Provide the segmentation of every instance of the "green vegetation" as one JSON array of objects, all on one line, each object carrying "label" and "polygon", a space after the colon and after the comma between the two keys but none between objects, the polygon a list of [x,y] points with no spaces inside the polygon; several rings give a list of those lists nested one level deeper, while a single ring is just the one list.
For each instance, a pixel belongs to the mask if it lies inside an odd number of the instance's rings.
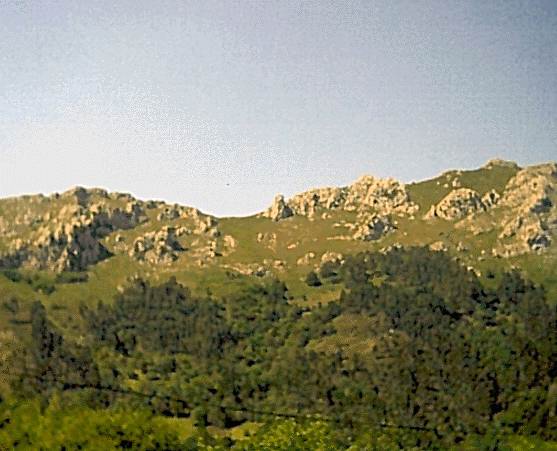
[{"label": "green vegetation", "polygon": [[0,449],[208,449],[461,449],[521,449],[516,445],[550,449],[557,440],[557,311],[547,303],[545,289],[524,279],[518,272],[502,272],[489,285],[443,253],[413,248],[385,253],[360,253],[323,266],[316,278],[342,290],[335,300],[309,308],[292,300],[287,284],[275,278],[264,278],[261,283],[244,284],[222,296],[195,294],[174,278],[157,284],[137,278],[110,301],[93,305],[83,303],[75,320],[82,335],[65,334],[51,321],[41,301],[22,311],[20,300],[5,300],[3,312],[16,318],[28,313],[28,341],[23,352],[3,352],[0,369],[8,381],[11,393],[0,402]]},{"label": "green vegetation", "polygon": [[[497,162],[473,171],[450,171],[434,179],[402,186],[375,180],[346,187],[341,195],[335,189],[307,192],[295,198],[297,215],[287,217],[213,218],[189,207],[134,199],[131,195],[76,188],[58,196],[24,196],[0,201],[0,450],[9,449],[359,449],[557,449],[557,248],[555,244],[556,166],[520,169],[512,164]],[[453,216],[425,218],[427,212],[453,190],[470,187],[481,196],[495,189],[498,194],[465,213],[466,195],[446,206]],[[394,198],[404,203],[391,210],[387,207]],[[341,198],[355,196],[352,205]]]}]

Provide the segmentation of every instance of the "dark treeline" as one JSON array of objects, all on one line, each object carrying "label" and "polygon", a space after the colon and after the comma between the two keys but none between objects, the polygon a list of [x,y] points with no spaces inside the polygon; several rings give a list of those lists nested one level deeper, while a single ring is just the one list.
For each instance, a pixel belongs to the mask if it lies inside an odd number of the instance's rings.
[{"label": "dark treeline", "polygon": [[[93,406],[146,407],[161,415],[193,416],[198,425],[234,426],[248,420],[262,420],[258,410],[322,416],[333,422],[337,447],[347,447],[359,434],[363,437],[371,431],[392,437],[393,446],[446,447],[466,441],[468,437],[489,435],[493,430],[557,440],[557,332],[556,309],[548,305],[544,291],[515,272],[502,274],[496,288],[487,290],[478,277],[444,254],[417,248],[380,253],[363,253],[347,258],[344,263],[328,263],[309,278],[312,285],[334,282],[343,288],[338,300],[309,309],[289,302],[287,286],[275,279],[221,299],[196,297],[173,278],[157,287],[139,279],[110,303],[80,310],[89,336],[79,345],[65,341],[49,321],[39,302],[32,309],[32,349],[25,360],[24,376],[18,379],[17,390],[46,398],[73,385],[121,388],[132,387],[148,396],[131,398],[116,392],[90,393],[82,398]],[[361,344],[357,349],[333,345],[356,317],[369,327],[354,327],[349,339]]]}]

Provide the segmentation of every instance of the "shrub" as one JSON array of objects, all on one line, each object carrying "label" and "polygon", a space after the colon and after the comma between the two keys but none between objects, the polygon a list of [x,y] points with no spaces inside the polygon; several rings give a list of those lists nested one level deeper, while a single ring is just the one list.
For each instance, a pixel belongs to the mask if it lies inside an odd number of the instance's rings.
[{"label": "shrub", "polygon": [[305,281],[307,285],[313,287],[317,287],[322,285],[321,281],[315,272],[316,271],[310,271],[307,275]]}]

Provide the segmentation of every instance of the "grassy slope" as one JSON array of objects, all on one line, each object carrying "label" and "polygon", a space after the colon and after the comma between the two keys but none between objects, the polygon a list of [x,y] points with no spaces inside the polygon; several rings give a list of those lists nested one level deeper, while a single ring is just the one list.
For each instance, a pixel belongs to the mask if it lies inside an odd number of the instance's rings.
[{"label": "grassy slope", "polygon": [[[349,234],[349,230],[338,224],[355,222],[355,212],[332,211],[330,217],[323,219],[319,215],[312,221],[305,217],[295,217],[277,222],[255,216],[240,218],[223,218],[218,221],[221,237],[217,239],[217,248],[224,254],[201,268],[191,255],[214,239],[200,235],[186,235],[180,238],[181,243],[188,251],[181,253],[177,261],[169,265],[152,265],[138,262],[128,257],[125,252],[115,241],[115,233],[104,239],[104,245],[116,255],[91,267],[88,272],[89,279],[86,283],[68,284],[56,284],[56,290],[50,295],[32,290],[28,284],[11,282],[0,275],[0,300],[15,295],[23,301],[42,300],[49,309],[55,322],[67,328],[76,321],[79,303],[94,305],[100,301],[111,302],[119,286],[125,285],[130,276],[137,275],[157,283],[173,276],[199,294],[225,295],[261,279],[232,272],[226,268],[248,264],[265,264],[270,267],[276,261],[283,261],[286,269],[278,267],[272,271],[287,283],[294,302],[307,305],[330,301],[338,295],[338,286],[325,284],[321,287],[308,287],[304,281],[306,274],[317,265],[325,252],[353,253],[366,250],[376,250],[391,245],[426,245],[438,241],[445,243],[453,253],[459,241],[467,247],[467,251],[458,253],[458,257],[466,264],[472,265],[483,274],[488,266],[500,271],[518,265],[537,282],[545,284],[553,301],[557,303],[557,278],[556,274],[557,252],[553,249],[543,256],[531,255],[506,260],[492,258],[489,254],[496,237],[492,232],[473,235],[469,232],[455,227],[453,223],[441,220],[425,221],[421,218],[433,203],[437,202],[450,191],[452,181],[458,177],[462,186],[472,188],[482,194],[493,188],[500,192],[517,170],[503,165],[469,171],[450,171],[434,179],[408,185],[409,195],[421,208],[415,218],[396,218],[397,230],[376,242],[350,241],[331,238]],[[0,200],[0,214],[10,217],[29,211],[38,217],[49,212],[53,215],[71,203],[71,197],[61,196],[57,199],[36,196]],[[155,219],[163,207],[145,210],[150,221],[132,229],[118,232],[128,244],[145,233],[158,230],[164,225],[192,227],[192,222],[188,218],[162,222]],[[226,250],[223,238],[227,234],[237,241],[236,249]],[[297,260],[312,251],[316,257],[307,264],[297,265]],[[9,326],[7,312],[0,308],[0,325]],[[24,239],[40,225],[20,229]],[[126,201],[122,199],[110,199],[111,205],[124,207]],[[495,221],[499,219],[485,214],[476,220]],[[266,237],[261,243],[257,241],[258,233]],[[44,277],[53,281],[55,276],[44,273]],[[274,235],[274,241],[268,241]]]}]

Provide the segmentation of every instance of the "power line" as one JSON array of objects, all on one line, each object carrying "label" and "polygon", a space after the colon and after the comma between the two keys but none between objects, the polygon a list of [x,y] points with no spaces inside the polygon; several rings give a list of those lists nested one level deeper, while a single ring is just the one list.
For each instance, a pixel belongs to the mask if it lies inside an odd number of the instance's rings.
[{"label": "power line", "polygon": [[[169,395],[163,395],[155,392],[149,393],[142,392],[131,389],[100,384],[89,384],[69,382],[54,378],[54,381],[62,384],[62,390],[69,390],[90,389],[134,396],[151,399],[155,398],[173,401],[190,406],[187,400]],[[258,415],[264,415],[282,418],[302,419],[318,421],[337,422],[341,422],[342,418],[338,415],[333,417],[317,413],[309,413],[307,414],[255,409],[242,406],[238,407],[224,405],[204,402],[204,406],[218,408],[230,411],[248,413]],[[422,432],[432,432],[439,436],[438,428],[431,428],[422,426],[408,425],[401,425],[389,423],[383,421],[372,425],[382,428],[410,430]],[[41,381],[45,381],[43,377],[21,372],[16,375],[36,378]],[[354,422],[354,418],[360,417],[360,423],[369,424],[371,423],[361,415],[352,415],[351,421]],[[14,376],[17,374],[10,374]]]}]

